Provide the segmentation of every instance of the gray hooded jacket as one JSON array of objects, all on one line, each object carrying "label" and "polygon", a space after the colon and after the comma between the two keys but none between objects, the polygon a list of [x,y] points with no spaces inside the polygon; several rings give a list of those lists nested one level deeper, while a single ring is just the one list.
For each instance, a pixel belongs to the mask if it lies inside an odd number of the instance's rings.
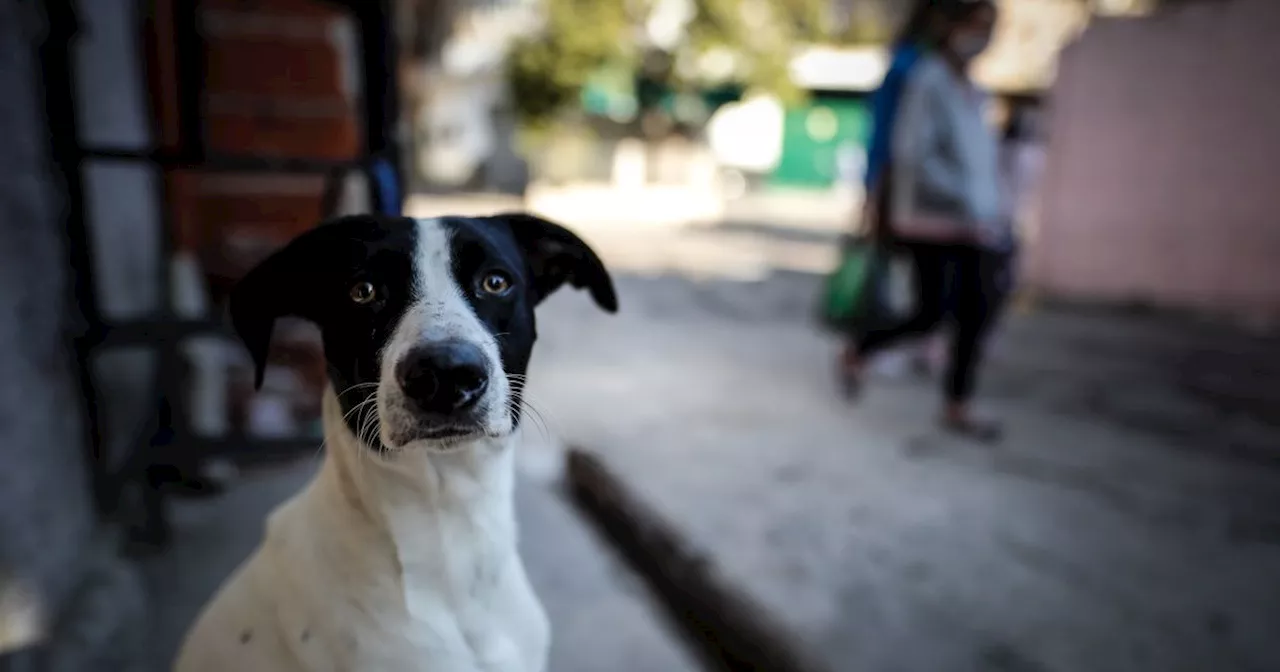
[{"label": "gray hooded jacket", "polygon": [[903,92],[892,140],[893,184],[891,214],[895,234],[907,239],[970,243],[993,249],[1003,249],[1012,243],[1010,214],[1001,176],[997,135],[985,119],[987,97],[935,54],[925,54],[911,72]]}]

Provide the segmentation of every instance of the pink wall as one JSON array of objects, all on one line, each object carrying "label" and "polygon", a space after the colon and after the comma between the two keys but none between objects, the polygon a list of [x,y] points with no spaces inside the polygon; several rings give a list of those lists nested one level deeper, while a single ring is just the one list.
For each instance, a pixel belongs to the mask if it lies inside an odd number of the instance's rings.
[{"label": "pink wall", "polygon": [[1280,317],[1280,76],[1280,0],[1237,0],[1200,5],[1145,19],[1099,21],[1065,51],[1051,101],[1051,132],[1038,234],[1029,242],[1026,282],[1052,294],[1092,300],[1141,301],[1170,307],[1234,313],[1249,318]]}]

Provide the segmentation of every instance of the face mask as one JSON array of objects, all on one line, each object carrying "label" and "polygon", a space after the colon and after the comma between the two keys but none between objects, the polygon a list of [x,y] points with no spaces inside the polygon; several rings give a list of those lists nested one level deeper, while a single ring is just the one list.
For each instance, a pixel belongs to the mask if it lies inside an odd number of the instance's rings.
[{"label": "face mask", "polygon": [[990,40],[987,36],[976,34],[967,34],[961,33],[952,37],[950,44],[952,51],[963,60],[968,61],[973,59],[987,49]]}]

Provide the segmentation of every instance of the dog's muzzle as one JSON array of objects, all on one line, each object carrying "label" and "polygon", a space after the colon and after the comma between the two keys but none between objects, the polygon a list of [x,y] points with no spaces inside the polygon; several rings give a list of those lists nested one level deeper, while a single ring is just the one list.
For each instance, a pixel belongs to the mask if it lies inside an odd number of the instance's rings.
[{"label": "dog's muzzle", "polygon": [[474,429],[477,423],[480,403],[490,384],[488,361],[483,351],[476,345],[463,341],[445,341],[436,343],[418,345],[404,355],[395,368],[396,379],[406,400],[428,432],[453,433],[450,431]]}]

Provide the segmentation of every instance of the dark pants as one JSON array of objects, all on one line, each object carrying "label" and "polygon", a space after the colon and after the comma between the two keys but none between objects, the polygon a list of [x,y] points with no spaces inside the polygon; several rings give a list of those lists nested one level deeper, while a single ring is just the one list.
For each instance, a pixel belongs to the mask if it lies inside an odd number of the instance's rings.
[{"label": "dark pants", "polygon": [[945,393],[949,402],[964,402],[971,396],[976,383],[976,373],[985,340],[999,313],[1010,288],[1010,255],[982,250],[971,246],[913,243],[905,246],[913,257],[918,295],[914,314],[904,321],[884,328],[870,330],[858,338],[858,353],[867,357],[906,338],[924,335],[936,329],[949,314],[954,323],[950,357],[945,381]]}]

